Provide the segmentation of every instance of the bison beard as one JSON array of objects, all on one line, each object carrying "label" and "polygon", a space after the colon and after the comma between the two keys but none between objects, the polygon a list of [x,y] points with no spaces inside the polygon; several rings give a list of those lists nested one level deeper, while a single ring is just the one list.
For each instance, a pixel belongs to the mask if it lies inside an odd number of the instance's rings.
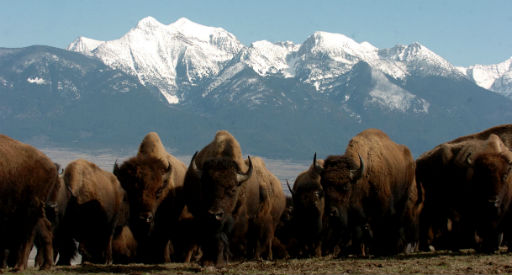
[{"label": "bison beard", "polygon": [[217,264],[227,263],[232,256],[233,256],[230,249],[228,236],[231,234],[233,227],[234,219],[230,216],[219,222],[215,219],[209,219],[204,223],[205,228],[213,229],[212,232],[208,232],[203,235],[202,243],[203,251],[204,255],[201,260],[202,264],[219,263]]}]

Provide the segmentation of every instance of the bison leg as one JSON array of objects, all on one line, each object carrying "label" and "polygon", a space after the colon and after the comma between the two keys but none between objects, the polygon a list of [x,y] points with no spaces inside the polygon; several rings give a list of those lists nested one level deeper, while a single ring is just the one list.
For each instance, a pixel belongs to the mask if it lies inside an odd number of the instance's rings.
[{"label": "bison leg", "polygon": [[106,256],[105,263],[107,264],[111,264],[113,263],[112,250],[113,237],[113,233],[112,233],[109,238],[108,243],[106,249]]},{"label": "bison leg", "polygon": [[75,243],[73,239],[70,235],[66,234],[68,236],[62,236],[58,239],[57,248],[58,246],[59,258],[57,265],[61,266],[64,265],[71,265],[71,261],[75,256],[77,252],[77,248]]},{"label": "bison leg", "polygon": [[35,228],[33,228],[32,232],[33,233],[28,236],[28,238],[21,243],[20,248],[18,251],[17,256],[17,260],[14,269],[16,272],[25,270],[27,267],[28,260],[30,252],[33,246],[33,244],[35,233]]},{"label": "bison leg", "polygon": [[45,218],[41,218],[38,222],[37,226],[38,236],[38,249],[36,259],[36,264],[39,266],[41,270],[45,270],[50,269],[53,265],[53,257],[54,253],[53,246],[53,235],[51,230],[51,224],[49,220]]},{"label": "bison leg", "polygon": [[272,260],[272,241],[274,234],[272,224],[272,217],[268,217],[263,219],[259,222],[259,227],[257,231],[259,231],[257,235],[255,246],[255,252],[254,259],[261,260],[265,255],[268,260]]}]

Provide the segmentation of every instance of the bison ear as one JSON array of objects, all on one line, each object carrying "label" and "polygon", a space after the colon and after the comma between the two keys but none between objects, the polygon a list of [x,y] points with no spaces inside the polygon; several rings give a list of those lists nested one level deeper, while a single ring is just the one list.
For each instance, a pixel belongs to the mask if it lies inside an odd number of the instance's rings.
[{"label": "bison ear", "polygon": [[253,168],[252,161],[249,155],[248,157],[249,167],[246,173],[242,173],[238,172],[237,175],[238,186],[239,185],[246,181],[251,177]]},{"label": "bison ear", "polygon": [[364,161],[359,153],[358,152],[358,156],[360,161],[360,169],[350,170],[350,178],[354,184],[363,176],[365,169],[365,165]]}]

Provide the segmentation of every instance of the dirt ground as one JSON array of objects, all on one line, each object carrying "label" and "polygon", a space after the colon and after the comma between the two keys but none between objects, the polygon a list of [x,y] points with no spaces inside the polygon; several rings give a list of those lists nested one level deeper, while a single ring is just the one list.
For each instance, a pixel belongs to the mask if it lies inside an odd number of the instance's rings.
[{"label": "dirt ground", "polygon": [[466,250],[461,252],[437,251],[439,252],[419,253],[391,257],[373,258],[352,258],[336,259],[329,257],[267,261],[257,261],[233,262],[222,268],[203,267],[195,263],[188,264],[174,263],[158,265],[144,265],[140,264],[122,265],[79,265],[68,267],[56,267],[52,270],[43,272],[33,268],[17,274],[152,274],[499,274],[512,273],[512,253],[497,253],[492,255],[478,254],[471,250]]}]

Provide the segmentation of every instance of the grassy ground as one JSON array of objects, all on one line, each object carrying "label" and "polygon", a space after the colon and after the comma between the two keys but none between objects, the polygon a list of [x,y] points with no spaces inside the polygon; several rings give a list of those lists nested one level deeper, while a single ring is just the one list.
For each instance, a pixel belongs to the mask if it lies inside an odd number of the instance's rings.
[{"label": "grassy ground", "polygon": [[159,265],[143,265],[139,264],[123,265],[80,265],[68,267],[56,267],[50,271],[42,272],[32,268],[18,274],[146,274],[497,274],[512,273],[512,253],[502,253],[490,255],[476,254],[470,250],[455,253],[444,251],[428,253],[419,253],[379,258],[354,258],[336,259],[329,257],[268,261],[257,261],[233,262],[222,268],[202,267],[197,264],[183,264],[175,263]]}]

